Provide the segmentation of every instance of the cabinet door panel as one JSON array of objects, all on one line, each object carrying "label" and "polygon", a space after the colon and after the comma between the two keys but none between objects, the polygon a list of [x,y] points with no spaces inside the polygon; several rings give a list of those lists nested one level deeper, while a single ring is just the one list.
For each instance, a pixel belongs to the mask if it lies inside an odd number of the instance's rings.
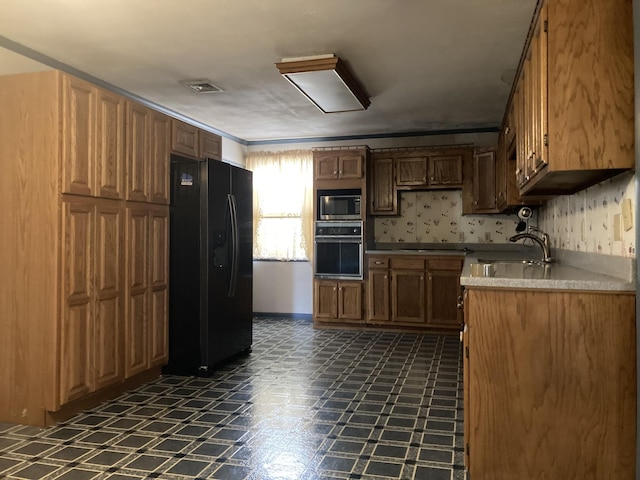
[{"label": "cabinet door panel", "polygon": [[425,275],[424,271],[414,271],[392,270],[392,320],[399,323],[420,324],[426,324],[427,319],[425,308]]},{"label": "cabinet door panel", "polygon": [[315,170],[315,180],[330,179],[336,179],[338,176],[338,157],[336,154],[330,155],[324,155],[316,154],[314,170]]},{"label": "cabinet door panel", "polygon": [[390,301],[389,278],[389,274],[388,270],[372,270],[369,270],[369,305],[368,316],[369,320],[378,321],[390,321],[390,316],[389,307]]},{"label": "cabinet door panel", "polygon": [[92,286],[93,235],[95,219],[94,208],[88,201],[64,202],[63,207],[62,238],[63,242],[62,266],[63,276],[63,305],[60,326],[60,372],[58,406],[87,394],[94,390],[91,353],[92,346],[93,290]]},{"label": "cabinet door panel", "polygon": [[122,380],[124,376],[123,367],[123,357],[121,329],[122,319],[122,310],[121,295],[111,297],[107,297],[97,300],[94,339],[95,351],[94,355],[96,388],[99,389]]},{"label": "cabinet door panel", "polygon": [[349,178],[358,179],[363,177],[363,158],[361,154],[345,153],[340,153],[338,160],[338,177],[345,179]]},{"label": "cabinet door panel", "polygon": [[127,199],[134,201],[146,202],[149,197],[149,133],[150,111],[145,107],[134,102],[128,102],[127,125]]},{"label": "cabinet door panel", "polygon": [[162,365],[168,361],[168,239],[169,232],[168,223],[169,207],[154,207],[150,212],[150,260],[149,264],[151,293],[149,319],[149,360],[150,366]]},{"label": "cabinet door panel", "polygon": [[396,188],[394,162],[393,157],[388,157],[384,158],[374,158],[372,162],[370,189],[370,214],[375,215],[395,215],[398,211],[397,193]]},{"label": "cabinet door panel", "polygon": [[445,326],[451,326],[460,327],[462,324],[462,311],[457,307],[458,299],[461,295],[461,289],[459,281],[460,271],[444,270],[434,270],[428,272],[428,288],[429,322],[433,324],[439,324]]},{"label": "cabinet door panel", "polygon": [[152,367],[166,364],[168,360],[168,287],[160,288],[154,287],[151,293],[151,308],[149,324],[149,366]]},{"label": "cabinet door panel", "polygon": [[123,335],[123,319],[122,258],[123,218],[122,211],[119,205],[107,204],[99,204],[96,208],[97,216],[96,229],[96,288],[95,351],[96,387],[100,388],[115,382],[123,378],[123,357],[124,353],[122,349]]},{"label": "cabinet door panel", "polygon": [[474,177],[473,181],[474,211],[479,212],[494,212],[496,208],[496,158],[495,151],[487,151],[489,152],[475,153],[473,163],[474,167],[473,172]]},{"label": "cabinet door panel", "polygon": [[83,195],[95,195],[95,155],[94,150],[95,120],[95,98],[93,92],[93,87],[89,83],[64,74],[62,82],[63,114],[62,126],[63,130],[62,157],[62,192]]},{"label": "cabinet door panel", "polygon": [[199,157],[203,159],[208,159],[221,160],[221,136],[201,130],[199,133]]},{"label": "cabinet door panel", "polygon": [[336,319],[338,315],[337,306],[337,286],[336,282],[315,281],[314,310],[314,316],[319,319]]},{"label": "cabinet door panel", "polygon": [[339,285],[338,296],[338,318],[346,320],[362,320],[362,283],[342,283]]},{"label": "cabinet door panel", "polygon": [[427,156],[417,156],[413,157],[396,157],[396,164],[397,186],[400,187],[423,187],[427,186]]},{"label": "cabinet door panel", "polygon": [[194,158],[198,158],[198,128],[194,126],[178,120],[176,119],[172,119],[172,136],[171,151]]},{"label": "cabinet door panel", "polygon": [[92,336],[92,319],[93,313],[90,302],[76,304],[69,302],[64,309],[60,332],[60,350],[61,354],[60,369],[60,387],[59,406],[91,393],[94,389],[91,352]]},{"label": "cabinet door panel", "polygon": [[147,365],[147,325],[149,310],[149,260],[148,255],[149,229],[148,210],[144,208],[129,208],[127,215],[127,231],[126,236],[127,254],[126,291],[127,303],[125,339],[125,374],[127,378],[146,369]]},{"label": "cabinet door panel", "polygon": [[462,185],[463,179],[463,160],[462,155],[442,155],[440,156],[433,156],[429,157],[429,162],[428,166],[429,172],[429,186],[445,186],[449,187],[453,186]]},{"label": "cabinet door panel", "polygon": [[170,190],[170,137],[171,133],[170,126],[170,119],[164,115],[158,112],[152,112],[150,120],[150,154],[149,158],[151,187],[150,185],[151,202],[161,204],[169,204]]},{"label": "cabinet door panel", "polygon": [[146,325],[148,312],[148,294],[146,290],[142,292],[130,293],[128,303],[127,328],[125,334],[125,347],[126,351],[125,360],[125,377],[128,378],[147,369],[147,350],[148,346]]},{"label": "cabinet door panel", "polygon": [[108,198],[123,198],[125,141],[124,131],[126,108],[125,99],[116,94],[96,88],[96,162],[97,196]]}]

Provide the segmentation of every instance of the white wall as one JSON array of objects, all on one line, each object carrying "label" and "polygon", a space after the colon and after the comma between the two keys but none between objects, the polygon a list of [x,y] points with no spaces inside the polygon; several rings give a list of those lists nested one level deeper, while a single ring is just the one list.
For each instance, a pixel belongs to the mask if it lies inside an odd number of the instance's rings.
[{"label": "white wall", "polygon": [[246,146],[228,138],[222,136],[222,151],[223,161],[234,165],[243,167],[246,166]]},{"label": "white wall", "polygon": [[301,314],[310,315],[313,309],[312,298],[312,283],[313,275],[311,262],[304,262],[253,261],[253,308],[254,312],[267,313]]}]

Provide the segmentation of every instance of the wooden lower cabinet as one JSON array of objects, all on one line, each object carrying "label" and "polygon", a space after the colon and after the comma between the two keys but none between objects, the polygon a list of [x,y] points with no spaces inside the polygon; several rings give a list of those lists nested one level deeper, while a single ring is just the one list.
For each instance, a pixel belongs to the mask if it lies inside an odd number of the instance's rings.
[{"label": "wooden lower cabinet", "polygon": [[509,480],[519,478],[535,480],[569,478],[631,480],[635,478],[636,444],[636,353],[635,294],[612,292],[513,290],[470,288],[466,290],[464,379],[466,463],[470,477],[475,480]]},{"label": "wooden lower cabinet", "polygon": [[322,322],[362,323],[363,319],[362,296],[363,298],[363,281],[355,281],[314,280],[314,320]]},{"label": "wooden lower cabinet", "polygon": [[123,220],[119,203],[80,197],[63,202],[62,243],[63,298],[60,325],[60,361],[58,391],[52,406],[55,410],[63,405],[123,379],[121,339],[123,316],[120,262],[122,247]]},{"label": "wooden lower cabinet", "polygon": [[462,329],[462,312],[459,308],[461,291],[459,280],[464,258],[455,256],[440,257],[413,255],[409,256],[393,255],[370,255],[368,261],[367,298],[368,298],[367,323],[374,325],[387,326],[456,329]]},{"label": "wooden lower cabinet", "polygon": [[154,366],[166,363],[168,356],[168,304],[168,207],[142,204],[134,204],[127,208],[126,242],[127,246],[126,275],[126,297],[127,301],[125,339],[126,350],[125,355],[125,377],[129,378]]}]

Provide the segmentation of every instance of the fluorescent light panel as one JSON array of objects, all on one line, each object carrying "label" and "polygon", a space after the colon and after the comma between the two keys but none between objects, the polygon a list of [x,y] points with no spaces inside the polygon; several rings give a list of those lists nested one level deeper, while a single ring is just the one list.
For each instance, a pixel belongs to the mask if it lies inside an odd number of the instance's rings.
[{"label": "fluorescent light panel", "polygon": [[331,113],[364,110],[370,105],[370,101],[361,86],[346,68],[343,62],[333,54],[291,59],[285,59],[276,65],[282,75],[324,113]]}]

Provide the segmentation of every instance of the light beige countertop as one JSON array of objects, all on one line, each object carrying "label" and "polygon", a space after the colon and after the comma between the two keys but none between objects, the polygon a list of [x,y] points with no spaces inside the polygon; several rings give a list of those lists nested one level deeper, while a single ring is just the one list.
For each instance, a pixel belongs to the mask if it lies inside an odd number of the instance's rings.
[{"label": "light beige countertop", "polygon": [[[556,261],[547,265],[540,264],[541,254],[540,248],[509,244],[378,244],[374,248],[366,250],[366,254],[375,255],[466,256],[460,280],[461,285],[466,286],[525,289],[572,290],[635,292],[636,263],[634,258],[558,250],[552,251],[552,256]],[[531,260],[537,263],[525,264],[520,260]],[[496,262],[505,259],[504,263]],[[483,267],[488,264],[492,266]]]},{"label": "light beige countertop", "polygon": [[[635,276],[620,277],[604,273],[598,268],[600,260],[593,256],[590,262],[588,254],[584,254],[584,263],[574,264],[569,264],[567,259],[560,259],[554,263],[546,264],[539,263],[540,257],[532,254],[526,257],[537,262],[530,264],[515,261],[524,259],[521,255],[508,252],[475,252],[466,256],[460,280],[461,285],[468,287],[474,286],[504,288],[527,289],[568,290],[635,292]],[[635,265],[634,259],[613,258],[609,257],[611,263],[626,263],[632,260]],[[618,272],[627,272],[622,267]],[[507,260],[503,263],[495,262],[499,260]],[[603,255],[591,254],[600,257]]]}]

